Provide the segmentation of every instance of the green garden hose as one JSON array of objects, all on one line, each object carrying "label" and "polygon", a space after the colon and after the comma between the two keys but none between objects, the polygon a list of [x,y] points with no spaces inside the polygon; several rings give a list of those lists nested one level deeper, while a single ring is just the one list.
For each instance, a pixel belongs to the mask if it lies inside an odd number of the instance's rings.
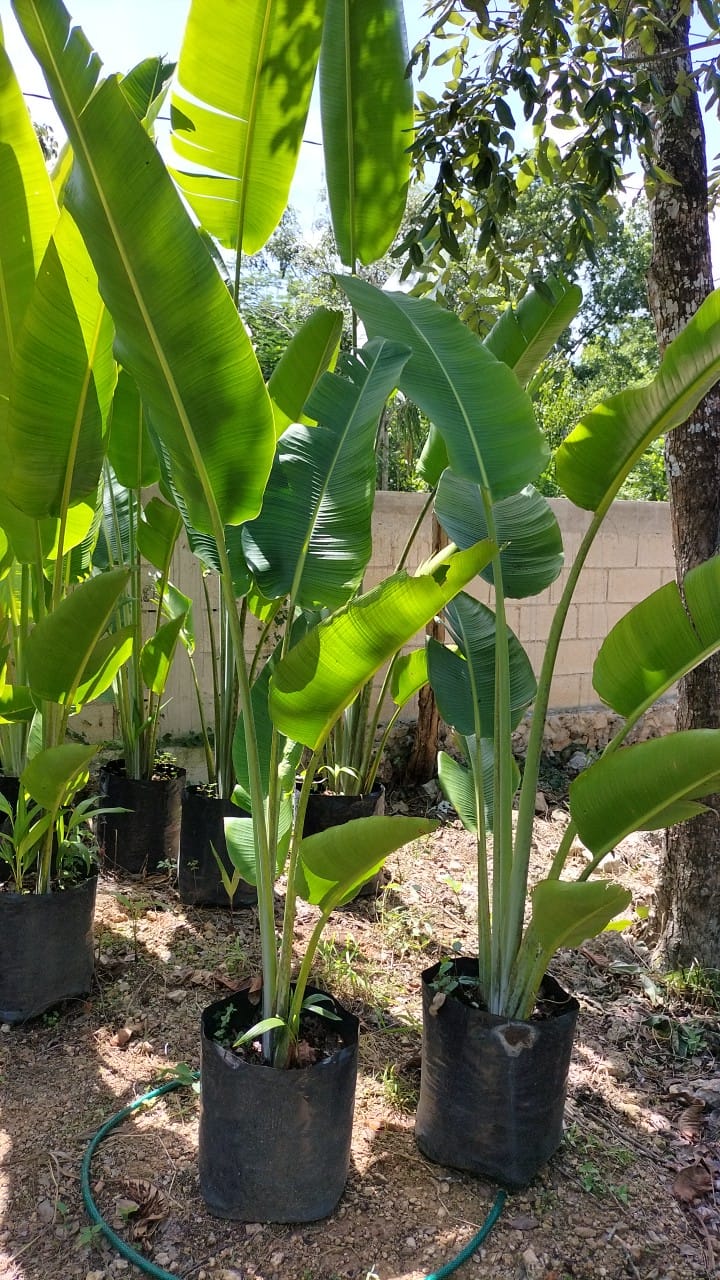
[{"label": "green garden hose", "polygon": [[[159,1267],[134,1249],[115,1232],[102,1216],[93,1198],[90,1182],[91,1163],[95,1151],[108,1134],[124,1120],[142,1107],[151,1103],[163,1095],[179,1087],[190,1084],[198,1078],[198,1073],[192,1072],[192,1080],[189,1075],[173,1078],[143,1094],[124,1107],[105,1122],[92,1138],[84,1154],[81,1166],[81,1187],[83,1202],[93,1225],[97,1226],[121,1256],[145,1273],[159,1280],[179,1280],[176,1275]],[[456,1256],[437,1271],[428,1276],[425,1280],[444,1280],[472,1256],[486,1238],[499,1217],[506,1199],[506,1192],[500,1190],[480,1230]]]}]

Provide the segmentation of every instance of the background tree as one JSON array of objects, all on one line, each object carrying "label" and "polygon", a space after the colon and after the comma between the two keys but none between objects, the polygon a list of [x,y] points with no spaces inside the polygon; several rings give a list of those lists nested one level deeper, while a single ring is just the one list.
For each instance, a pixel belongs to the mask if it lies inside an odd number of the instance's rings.
[{"label": "background tree", "polygon": [[[435,185],[414,228],[405,239],[406,269],[444,269],[470,228],[481,263],[479,282],[509,288],[514,245],[506,232],[522,191],[539,178],[546,185],[569,182],[571,219],[566,246],[571,256],[583,250],[590,256],[605,234],[607,216],[623,186],[622,167],[636,150],[644,167],[650,201],[652,252],[648,275],[651,310],[661,352],[712,288],[708,211],[709,191],[700,92],[714,105],[720,95],[720,76],[714,50],[720,40],[718,0],[697,0],[704,30],[691,35],[692,0],[653,0],[649,5],[610,6],[595,0],[533,0],[490,9],[485,0],[436,0],[427,7],[434,36],[446,45],[434,62],[447,63],[450,76],[441,98],[420,94],[423,117],[415,146],[419,174],[437,165]],[[707,814],[669,833],[660,891],[661,948],[669,962],[716,965],[720,944],[720,808],[712,802]],[[680,581],[692,566],[720,547],[720,400],[714,393],[674,437],[667,457],[677,573]],[[677,728],[720,726],[720,667],[714,659],[681,683]],[[414,51],[422,71],[430,64],[432,46],[429,36]]]}]

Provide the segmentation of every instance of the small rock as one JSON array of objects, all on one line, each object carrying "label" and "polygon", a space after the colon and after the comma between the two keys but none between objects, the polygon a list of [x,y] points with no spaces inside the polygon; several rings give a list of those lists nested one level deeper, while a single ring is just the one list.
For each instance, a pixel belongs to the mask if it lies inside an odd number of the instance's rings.
[{"label": "small rock", "polygon": [[540,790],[536,794],[534,810],[537,815],[543,818],[547,817],[549,807],[545,795]]},{"label": "small rock", "polygon": [[404,1250],[406,1253],[410,1253],[414,1252],[417,1248],[417,1239],[413,1236],[409,1236],[405,1239],[404,1246]]},{"label": "small rock", "polygon": [[97,1270],[93,1270],[86,1273],[85,1280],[104,1280],[105,1272]]},{"label": "small rock", "polygon": [[10,1023],[2,1023],[0,1026],[0,1033],[6,1034],[10,1032],[12,1028]]},{"label": "small rock", "polygon": [[43,1199],[38,1203],[37,1210],[37,1214],[40,1221],[46,1224],[52,1223],[55,1217],[55,1208],[54,1203],[47,1199]]},{"label": "small rock", "polygon": [[276,1252],[271,1255],[270,1263],[272,1267],[276,1269],[281,1265],[284,1260],[285,1256],[283,1252]]},{"label": "small rock", "polygon": [[623,1056],[618,1054],[612,1054],[605,1057],[604,1064],[609,1075],[615,1079],[620,1080],[625,1080],[629,1078],[631,1074],[630,1068],[627,1062]]},{"label": "small rock", "polygon": [[527,1248],[523,1253],[522,1258],[525,1269],[528,1276],[536,1276],[540,1263],[536,1254],[532,1248]]},{"label": "small rock", "polygon": [[576,775],[586,769],[591,763],[590,757],[584,752],[580,751],[576,751],[571,756],[567,762],[566,767],[568,773]]},{"label": "small rock", "polygon": [[538,1220],[530,1215],[518,1214],[508,1220],[506,1224],[508,1228],[520,1231],[525,1231],[534,1230],[538,1225]]},{"label": "small rock", "polygon": [[246,1234],[250,1239],[262,1231],[262,1224],[258,1223],[248,1223],[245,1228]]}]

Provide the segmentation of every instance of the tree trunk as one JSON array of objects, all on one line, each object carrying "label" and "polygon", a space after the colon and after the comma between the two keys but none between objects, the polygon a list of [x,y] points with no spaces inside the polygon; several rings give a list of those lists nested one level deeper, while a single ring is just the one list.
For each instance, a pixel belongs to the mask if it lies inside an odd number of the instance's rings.
[{"label": "tree trunk", "polygon": [[[407,763],[404,781],[420,784],[428,781],[434,777],[437,771],[438,735],[440,719],[432,687],[428,683],[420,691],[418,698],[418,713],[414,744]],[[433,512],[432,521],[432,545],[431,554],[436,555],[447,543],[447,537]],[[445,631],[441,623],[434,620],[427,626],[427,634],[442,643]]]},{"label": "tree trunk", "polygon": [[[704,127],[697,95],[687,98],[680,117],[668,107],[655,121],[655,157],[658,165],[675,178],[678,185],[662,184],[650,202],[653,248],[648,278],[648,294],[661,352],[691,317],[713,287],[709,231],[707,173]],[[659,952],[664,962],[674,967],[696,961],[706,967],[718,967],[720,951],[720,796],[707,801],[712,808],[707,814],[668,831],[658,893]],[[677,579],[681,584],[688,570],[717,552],[720,546],[720,393],[714,389],[686,424],[667,435],[666,456]],[[714,657],[680,682],[677,716],[677,729],[720,727],[720,657]],[[680,56],[659,58],[652,64],[669,98],[674,91],[678,71],[690,72],[689,19],[680,15],[680,4],[675,0],[664,14],[672,30],[658,35],[658,53],[681,46],[684,51]]]}]

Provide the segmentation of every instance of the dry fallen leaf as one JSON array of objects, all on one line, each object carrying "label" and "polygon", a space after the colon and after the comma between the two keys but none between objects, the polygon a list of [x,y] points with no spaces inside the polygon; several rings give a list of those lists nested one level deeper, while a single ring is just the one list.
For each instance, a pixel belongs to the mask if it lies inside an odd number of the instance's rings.
[{"label": "dry fallen leaf", "polygon": [[699,1138],[702,1132],[704,1121],[704,1104],[701,1102],[692,1104],[684,1109],[678,1118],[678,1131],[683,1138],[693,1141]]},{"label": "dry fallen leaf", "polygon": [[672,1189],[674,1195],[678,1198],[689,1203],[713,1190],[713,1180],[707,1168],[702,1163],[691,1166],[687,1166],[679,1170],[673,1182]]},{"label": "dry fallen leaf", "polygon": [[431,1016],[435,1017],[446,1000],[446,994],[443,992],[436,992],[429,1007],[429,1012]]},{"label": "dry fallen leaf", "polygon": [[112,1043],[119,1047],[123,1047],[127,1045],[133,1036],[133,1031],[129,1026],[124,1026],[118,1030],[112,1038]]}]

